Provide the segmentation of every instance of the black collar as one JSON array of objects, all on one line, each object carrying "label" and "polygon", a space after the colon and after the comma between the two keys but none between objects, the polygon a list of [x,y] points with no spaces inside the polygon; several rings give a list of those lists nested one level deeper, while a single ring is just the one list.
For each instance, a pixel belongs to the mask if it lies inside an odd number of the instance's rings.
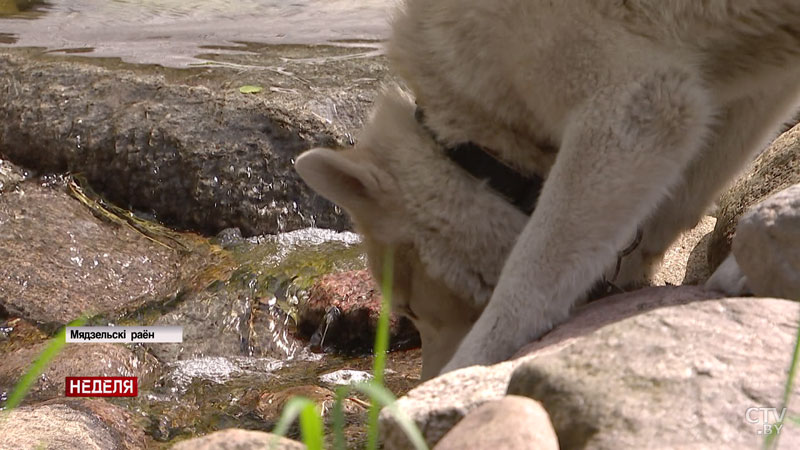
[{"label": "black collar", "polygon": [[446,154],[450,159],[474,177],[479,179],[486,180],[491,188],[504,197],[526,215],[530,215],[534,211],[544,180],[539,176],[534,174],[527,176],[520,173],[495,157],[491,152],[480,146],[471,142],[462,143],[451,146],[441,143],[434,132],[424,123],[424,114],[421,108],[417,107],[415,117],[419,124],[429,132],[436,142],[443,146]]}]

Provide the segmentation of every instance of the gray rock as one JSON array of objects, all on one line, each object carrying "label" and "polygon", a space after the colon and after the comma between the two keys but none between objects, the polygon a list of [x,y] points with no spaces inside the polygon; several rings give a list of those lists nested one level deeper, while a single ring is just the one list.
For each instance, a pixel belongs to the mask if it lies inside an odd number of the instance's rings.
[{"label": "gray rock", "polygon": [[[130,209],[152,212],[167,223],[214,233],[229,227],[239,227],[245,235],[273,233],[311,226],[340,229],[350,226],[344,214],[306,187],[293,170],[293,159],[302,151],[317,145],[334,146],[350,144],[352,131],[358,129],[386,72],[384,57],[340,58],[342,52],[363,53],[363,49],[313,46],[265,47],[263,60],[244,61],[236,70],[228,68],[173,69],[132,65],[97,59],[80,61],[16,49],[0,50],[0,91],[5,96],[0,106],[0,153],[19,165],[42,171],[83,173],[97,190],[114,202]],[[237,87],[254,81],[272,88],[257,95],[241,94]],[[281,71],[260,70],[275,65]],[[314,64],[300,62],[309,59],[319,60]]]},{"label": "gray rock", "polygon": [[[660,308],[627,318],[561,342],[558,346],[545,343],[514,372],[508,387],[508,394],[529,396],[541,402],[549,413],[563,449],[587,448],[606,449],[631,448],[755,448],[763,441],[764,422],[761,408],[781,408],[786,372],[792,353],[800,305],[790,301],[759,298],[726,298]],[[781,432],[781,443],[790,449],[800,445],[800,434],[787,422]],[[644,290],[628,300],[642,302],[661,293],[656,290]]]},{"label": "gray rock", "polygon": [[6,160],[0,159],[0,193],[11,191],[20,183],[30,176],[29,174],[23,169]]},{"label": "gray rock", "polygon": [[710,268],[712,272],[720,265],[730,252],[732,238],[736,230],[736,224],[740,216],[753,206],[772,194],[800,182],[800,123],[781,135],[762,153],[755,160],[748,171],[735,182],[731,189],[720,197],[716,224],[709,246],[708,255]]},{"label": "gray rock", "polygon": [[322,383],[335,386],[348,385],[359,383],[367,382],[373,379],[373,375],[368,372],[348,369],[342,369],[336,371],[323,374],[319,376],[319,379]]},{"label": "gray rock", "polygon": [[[518,365],[520,361],[509,361],[488,367],[478,366],[461,369],[430,380],[411,390],[403,397],[397,400],[397,406],[415,423],[422,433],[428,446],[432,447],[451,429],[468,414],[486,402],[501,399],[504,395],[513,369]],[[385,408],[380,414],[381,434],[384,450],[402,450],[413,448],[411,443],[396,418]]]},{"label": "gray rock", "polygon": [[230,429],[220,431],[201,437],[195,438],[180,442],[170,448],[174,450],[259,450],[264,449],[287,450],[301,450],[306,448],[306,446],[296,441],[268,433],[263,432],[238,429]]},{"label": "gray rock", "polygon": [[178,251],[156,243],[130,227],[113,224],[96,218],[86,206],[68,195],[62,183],[46,178],[41,180],[30,180],[18,185],[15,191],[0,193],[0,308],[5,308],[10,315],[44,323],[65,323],[84,314],[109,314],[137,308],[147,303],[172,296],[180,289],[182,280],[191,276],[205,257],[197,255],[186,257]]},{"label": "gray rock", "polygon": [[755,295],[795,299],[800,299],[800,183],[770,196],[770,197],[750,209],[739,221],[733,241],[733,254],[747,279],[747,285]]},{"label": "gray rock", "polygon": [[510,395],[499,400],[487,402],[470,413],[439,441],[434,450],[459,450],[471,448],[481,449],[527,450],[531,449],[558,450],[558,441],[547,413],[538,402],[525,397]]},{"label": "gray rock", "polygon": [[[633,316],[657,309],[720,297],[718,293],[710,292],[698,287],[655,287],[607,297],[577,309],[569,320],[538,340],[521,349],[512,360],[492,366],[474,366],[451,372],[423,383],[398,400],[398,407],[414,421],[422,432],[429,446],[433,446],[454,426],[471,411],[488,401],[500,399],[505,395],[512,372],[520,364],[528,359],[559,352],[573,341],[592,334],[603,327]],[[386,449],[409,449],[410,443],[396,420],[385,409],[381,414],[381,432]]]},{"label": "gray rock", "polygon": [[[153,386],[160,372],[160,367],[155,358],[139,347],[134,351],[121,344],[68,344],[53,360],[35,383],[26,399],[41,401],[63,396],[65,392],[65,376],[137,376],[140,390],[147,389]],[[29,348],[20,349],[9,353],[0,353],[3,362],[0,366],[0,392],[10,392],[25,372],[29,369],[46,345],[42,343]]]},{"label": "gray rock", "polygon": [[[349,271],[327,274],[318,279],[308,291],[308,300],[299,308],[297,322],[299,332],[310,339],[311,348],[316,351],[337,352],[348,354],[366,354],[372,352],[382,303],[382,298],[377,283],[367,269]],[[389,321],[389,351],[420,347],[419,334],[410,319],[393,312]]]},{"label": "gray rock", "polygon": [[124,409],[99,399],[62,399],[36,405],[17,408],[0,419],[0,450],[35,449],[61,450],[66,449],[111,449],[138,450],[148,447],[149,441],[130,413]]}]

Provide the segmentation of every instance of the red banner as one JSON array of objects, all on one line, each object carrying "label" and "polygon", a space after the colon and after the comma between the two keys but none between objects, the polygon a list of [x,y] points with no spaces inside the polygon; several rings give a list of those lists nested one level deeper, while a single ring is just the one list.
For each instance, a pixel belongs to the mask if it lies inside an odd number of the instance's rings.
[{"label": "red banner", "polygon": [[138,394],[138,381],[137,377],[65,377],[65,395],[68,397],[136,397]]}]

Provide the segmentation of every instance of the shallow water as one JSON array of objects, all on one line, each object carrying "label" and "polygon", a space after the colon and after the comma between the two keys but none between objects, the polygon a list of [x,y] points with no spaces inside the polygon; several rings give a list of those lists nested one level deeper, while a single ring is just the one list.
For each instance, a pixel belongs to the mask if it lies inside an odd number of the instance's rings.
[{"label": "shallow water", "polygon": [[185,67],[208,62],[200,55],[209,53],[209,49],[224,53],[240,53],[248,51],[247,43],[276,44],[326,44],[345,45],[357,41],[361,47],[370,42],[377,47],[388,34],[388,19],[395,0],[243,0],[232,2],[217,0],[54,0],[43,2],[24,0],[0,0],[0,45],[43,47],[54,52],[79,53],[86,55],[122,58],[125,62],[159,64],[171,67]]}]

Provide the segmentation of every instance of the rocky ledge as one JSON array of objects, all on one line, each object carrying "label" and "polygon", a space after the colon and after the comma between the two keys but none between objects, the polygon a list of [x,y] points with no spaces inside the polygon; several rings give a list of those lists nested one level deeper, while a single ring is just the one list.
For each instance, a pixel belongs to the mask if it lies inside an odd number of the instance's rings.
[{"label": "rocky ledge", "polygon": [[[354,58],[366,49],[317,46],[253,46],[250,55],[212,67],[181,70],[123,64],[113,60],[56,57],[39,50],[0,49],[0,155],[27,168],[43,172],[81,172],[101,194],[123,207],[148,212],[174,226],[214,233],[228,227],[239,227],[245,235],[273,233],[311,226],[342,230],[350,223],[343,214],[302,184],[292,168],[294,158],[302,151],[318,145],[335,146],[350,145],[386,73],[383,57]],[[243,85],[259,85],[264,89],[258,94],[243,94],[238,88]]]}]

